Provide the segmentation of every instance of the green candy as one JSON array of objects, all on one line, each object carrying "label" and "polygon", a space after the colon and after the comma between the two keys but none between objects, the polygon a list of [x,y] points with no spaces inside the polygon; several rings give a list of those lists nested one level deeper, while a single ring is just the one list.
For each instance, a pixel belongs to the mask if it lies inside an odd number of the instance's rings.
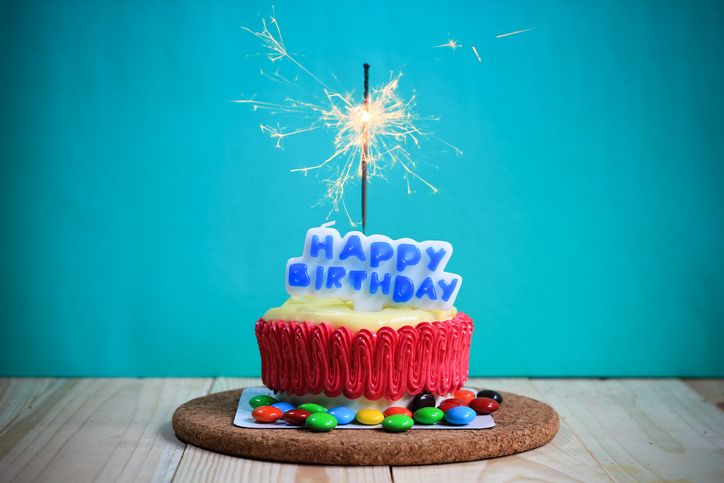
[{"label": "green candy", "polygon": [[327,409],[322,406],[318,404],[312,403],[306,403],[298,406],[298,409],[300,409],[308,411],[308,412],[313,414],[318,413],[326,413]]},{"label": "green candy", "polygon": [[416,410],[413,415],[415,422],[429,425],[437,423],[443,419],[444,415],[443,411],[435,407],[426,407]]},{"label": "green candy", "polygon": [[256,408],[260,406],[269,406],[275,403],[280,402],[276,398],[266,395],[259,395],[252,397],[249,401],[249,403],[252,408]]},{"label": "green candy", "polygon": [[325,411],[323,412],[316,412],[307,417],[305,424],[305,426],[314,432],[329,432],[337,426],[338,422],[336,418]]},{"label": "green candy", "polygon": [[403,414],[396,414],[388,416],[383,420],[382,425],[385,431],[390,432],[404,432],[410,429],[414,425],[414,420],[408,416]]}]

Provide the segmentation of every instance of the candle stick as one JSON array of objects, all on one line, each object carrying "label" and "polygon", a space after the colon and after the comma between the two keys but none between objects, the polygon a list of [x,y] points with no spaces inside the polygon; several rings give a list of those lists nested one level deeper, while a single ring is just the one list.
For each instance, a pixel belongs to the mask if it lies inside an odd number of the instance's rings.
[{"label": "candle stick", "polygon": [[364,110],[365,114],[364,121],[361,157],[361,183],[362,205],[362,230],[364,234],[366,230],[367,180],[368,132],[369,116],[369,64],[365,63],[363,66],[364,70]]}]

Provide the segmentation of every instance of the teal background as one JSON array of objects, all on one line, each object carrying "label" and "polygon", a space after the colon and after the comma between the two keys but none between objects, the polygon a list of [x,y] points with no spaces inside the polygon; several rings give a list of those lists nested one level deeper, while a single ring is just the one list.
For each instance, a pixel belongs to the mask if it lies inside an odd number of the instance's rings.
[{"label": "teal background", "polygon": [[[359,89],[362,62],[372,63],[372,84],[386,81],[389,71],[403,71],[401,92],[418,96],[418,113],[441,116],[427,127],[466,153],[458,158],[436,142],[419,149],[420,173],[433,179],[441,191],[434,195],[420,186],[408,197],[399,171],[370,186],[369,231],[400,237],[449,240],[456,249],[448,268],[465,278],[457,304],[476,320],[471,372],[476,375],[577,376],[724,376],[724,62],[724,8],[721,2],[602,1],[368,2],[274,2],[288,45],[318,75],[343,90]],[[258,14],[270,13],[270,3],[230,1],[202,2],[80,0],[67,2],[11,1],[0,5],[1,77],[0,141],[2,205],[0,367],[2,375],[256,375],[260,371],[252,324],[268,307],[283,302],[285,259],[300,255],[306,228],[324,222],[328,207],[311,207],[322,193],[321,179],[288,171],[321,160],[332,148],[329,131],[292,139],[279,151],[257,126],[274,120],[230,101],[245,95],[274,100],[290,94],[320,98],[321,90],[302,76],[297,90],[260,77],[259,68],[295,77],[294,66],[247,55],[262,50],[257,40],[238,27],[260,25]],[[457,51],[430,48],[453,37],[465,46]],[[496,34],[537,26],[536,31],[496,40]],[[485,61],[478,63],[468,48],[475,43]],[[340,229],[348,229],[343,216],[336,216]],[[357,187],[349,198],[357,211]]]}]

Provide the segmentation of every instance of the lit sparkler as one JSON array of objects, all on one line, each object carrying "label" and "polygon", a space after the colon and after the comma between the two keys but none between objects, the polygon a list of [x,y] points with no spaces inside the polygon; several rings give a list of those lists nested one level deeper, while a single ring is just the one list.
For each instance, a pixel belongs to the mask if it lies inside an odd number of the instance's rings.
[{"label": "lit sparkler", "polygon": [[[417,173],[415,160],[409,149],[419,147],[422,138],[431,137],[451,148],[458,156],[462,154],[461,150],[442,140],[422,131],[417,125],[419,121],[435,120],[435,118],[421,118],[414,112],[415,98],[403,99],[397,91],[401,75],[391,74],[387,83],[377,88],[366,89],[363,102],[356,101],[351,93],[345,94],[331,90],[323,81],[304,66],[287,49],[277,20],[273,15],[267,20],[262,19],[262,31],[243,28],[260,39],[266,51],[264,55],[273,63],[286,59],[322,86],[324,95],[322,104],[289,98],[276,103],[252,99],[243,99],[233,101],[248,104],[256,111],[267,111],[271,113],[295,115],[309,120],[305,126],[293,129],[287,129],[281,126],[260,125],[261,130],[275,141],[276,147],[281,148],[284,140],[289,137],[324,128],[334,131],[333,151],[325,160],[313,165],[290,170],[304,174],[324,168],[336,168],[336,175],[325,181],[327,189],[324,197],[320,202],[331,201],[331,213],[342,208],[351,225],[355,226],[345,201],[345,189],[348,183],[357,178],[362,178],[363,200],[362,222],[364,227],[366,220],[366,177],[384,176],[387,169],[400,166],[408,193],[412,193],[412,181],[417,180],[434,192],[438,191],[434,185]],[[460,45],[451,40],[447,47],[456,48]]]}]

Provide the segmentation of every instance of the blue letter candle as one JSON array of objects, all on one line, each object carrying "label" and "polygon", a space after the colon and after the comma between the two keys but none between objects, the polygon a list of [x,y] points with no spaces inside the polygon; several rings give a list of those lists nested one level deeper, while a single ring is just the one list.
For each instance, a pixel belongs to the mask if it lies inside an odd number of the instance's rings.
[{"label": "blue letter candle", "polygon": [[443,241],[426,241],[420,242],[407,238],[394,240],[382,235],[367,235],[354,231],[342,236],[327,224],[307,230],[303,256],[287,260],[286,290],[293,296],[311,296],[352,300],[356,311],[379,311],[385,306],[410,306],[423,309],[448,309],[452,307],[463,280],[459,275],[443,271],[452,254],[452,245]]}]

